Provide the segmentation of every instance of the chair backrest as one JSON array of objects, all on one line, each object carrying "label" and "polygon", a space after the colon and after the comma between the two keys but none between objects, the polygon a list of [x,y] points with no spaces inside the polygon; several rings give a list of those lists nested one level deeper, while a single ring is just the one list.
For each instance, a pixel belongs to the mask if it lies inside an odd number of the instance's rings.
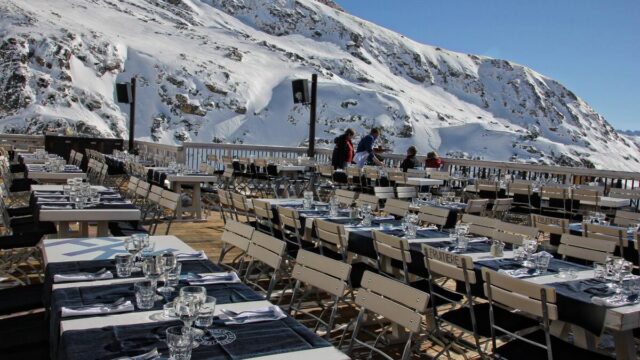
[{"label": "chair backrest", "polygon": [[287,228],[291,230],[295,230],[297,232],[300,227],[300,223],[298,214],[296,210],[290,208],[278,206],[277,208],[278,216],[279,214],[280,225]]},{"label": "chair backrest", "polygon": [[627,239],[627,229],[625,228],[614,226],[607,226],[595,224],[585,222],[582,224],[583,228],[583,236],[588,237],[615,242],[624,247],[628,244]]},{"label": "chair backrest", "polygon": [[280,269],[283,257],[286,250],[286,243],[281,240],[267,234],[258,231],[254,231],[247,251],[247,255],[257,260],[258,260],[274,269]]},{"label": "chair backrest", "polygon": [[345,169],[345,171],[348,177],[360,177],[362,174],[362,172],[360,168],[354,166],[350,166]]},{"label": "chair backrest", "polygon": [[493,192],[497,193],[499,191],[500,187],[500,183],[496,181],[478,179],[477,181],[476,179],[476,191],[480,192],[481,191],[489,192]]},{"label": "chair backrest", "polygon": [[511,182],[507,184],[507,192],[510,193],[515,194],[526,195],[531,196],[532,192],[532,186],[529,184],[517,182]]},{"label": "chair backrest", "polygon": [[542,198],[557,199],[569,199],[569,189],[565,186],[555,186],[543,185],[540,190],[540,194]]},{"label": "chair backrest", "polygon": [[475,275],[473,261],[471,257],[440,250],[425,244],[422,245],[422,251],[425,256],[424,261],[430,275],[436,278],[441,276],[456,280],[457,281],[465,282],[465,275],[471,285],[476,284],[477,279]]},{"label": "chair backrest", "polygon": [[371,210],[373,211],[377,211],[379,207],[379,200],[376,196],[368,194],[365,194],[361,193],[356,200],[356,205],[360,206],[363,204],[370,204],[371,206]]},{"label": "chair backrest", "polygon": [[[394,181],[397,184],[406,184],[406,182],[407,174],[401,171],[389,171],[388,173],[388,177],[390,181]],[[398,193],[398,197],[400,197],[399,195]]]},{"label": "chair backrest", "polygon": [[630,226],[634,226],[640,223],[640,213],[620,210],[616,210],[615,216],[613,220],[613,223],[619,226],[625,227]]},{"label": "chair backrest", "polygon": [[427,176],[427,172],[423,169],[419,169],[409,168],[406,173],[407,174],[406,176],[407,178],[411,177],[418,178],[424,178]]},{"label": "chair backrest", "polygon": [[486,217],[479,216],[468,214],[463,214],[462,219],[462,223],[470,223],[469,229],[469,233],[482,236],[491,237],[494,235],[495,228],[498,220]]},{"label": "chair backrest", "polygon": [[340,253],[344,255],[347,247],[347,241],[344,230],[343,225],[320,219],[314,219],[317,236],[318,240],[322,243],[322,245],[337,249]]},{"label": "chair backrest", "polygon": [[259,218],[264,220],[268,220],[271,221],[273,217],[273,213],[271,209],[271,205],[269,202],[261,200],[256,199],[252,199],[253,207],[255,215]]},{"label": "chair backrest", "polygon": [[148,182],[141,180],[138,183],[135,191],[136,195],[142,198],[146,199],[151,185]]},{"label": "chair backrest", "polygon": [[163,194],[164,190],[163,188],[155,185],[152,185],[146,199],[155,204],[159,204]]},{"label": "chair backrest", "polygon": [[415,187],[411,186],[399,186],[397,187],[396,188],[396,197],[399,199],[409,199],[417,197],[417,191]]},{"label": "chair backrest", "polygon": [[599,204],[600,194],[599,190],[593,189],[585,189],[580,188],[571,190],[572,201],[586,201],[595,203],[597,206],[598,202]]},{"label": "chair backrest", "polygon": [[597,193],[599,196],[603,196],[604,195],[605,187],[604,185],[580,185],[576,188],[584,190],[590,190]]},{"label": "chair backrest", "polygon": [[546,216],[535,214],[531,214],[531,223],[533,227],[539,230],[544,233],[555,234],[561,235],[569,232],[569,220],[567,219]]},{"label": "chair backrest", "polygon": [[393,187],[374,187],[374,193],[377,198],[382,199],[391,199],[395,198],[395,191]]},{"label": "chair backrest", "polygon": [[231,192],[231,198],[233,206],[236,210],[244,212],[249,211],[249,207],[247,203],[247,199],[245,195],[239,194],[240,193]]},{"label": "chair backrest", "polygon": [[501,221],[496,221],[496,229],[504,232],[513,234],[520,235],[529,239],[537,239],[539,234],[539,230],[534,227],[515,224]]},{"label": "chair backrest", "polygon": [[446,224],[450,211],[449,209],[430,206],[426,205],[419,208],[419,220],[424,224],[430,225],[431,224],[440,226],[444,226]]},{"label": "chair backrest", "polygon": [[472,199],[474,200],[469,200],[465,209],[465,213],[470,214],[479,214],[480,216],[484,215],[485,212],[488,205],[489,201],[488,199]]},{"label": "chair backrest", "polygon": [[495,212],[505,212],[510,210],[512,206],[513,200],[512,198],[507,198],[503,199],[495,199],[492,207],[492,211]]},{"label": "chair backrest", "polygon": [[488,299],[493,303],[497,303],[510,308],[519,310],[538,317],[543,317],[546,313],[549,320],[558,320],[558,311],[556,303],[556,294],[554,289],[552,288],[515,278],[486,268],[481,269],[484,282],[484,292]]},{"label": "chair backrest", "polygon": [[389,214],[397,216],[403,217],[409,209],[410,203],[406,201],[398,199],[387,199],[383,211]]},{"label": "chair backrest", "polygon": [[626,199],[635,200],[640,199],[640,188],[630,189],[615,188],[611,188],[608,194],[609,198],[610,197],[622,199]]},{"label": "chair backrest", "polygon": [[357,193],[352,191],[340,189],[336,189],[338,190],[335,190],[335,195],[337,198],[339,203],[347,206],[351,206],[354,202],[357,195]]},{"label": "chair backrest", "polygon": [[387,258],[400,261],[407,264],[411,262],[411,258],[409,250],[409,245],[407,239],[402,238],[391,235],[375,230],[373,232],[374,245],[379,257]]},{"label": "chair backrest", "polygon": [[221,240],[224,243],[226,243],[238,248],[245,253],[248,249],[255,229],[249,225],[230,219],[225,223],[225,230],[222,235]]},{"label": "chair backrest", "polygon": [[380,178],[380,169],[376,167],[370,167],[366,166],[363,168],[363,172],[366,178],[373,180],[376,180]]},{"label": "chair backrest", "polygon": [[162,194],[162,199],[160,199],[160,205],[166,209],[175,212],[181,199],[181,195],[178,193],[173,192],[168,190],[164,190]]},{"label": "chair backrest", "polygon": [[351,270],[351,265],[344,262],[335,260],[309,251],[300,249],[297,254],[295,266],[291,274],[292,278],[319,289],[338,297],[342,297],[345,291]]},{"label": "chair backrest", "polygon": [[442,180],[449,180],[451,177],[448,171],[440,171],[432,170],[434,171],[430,171],[429,174],[431,179]]},{"label": "chair backrest", "polygon": [[224,208],[232,207],[233,205],[230,193],[231,192],[226,190],[220,189],[218,189],[218,195],[221,206]]},{"label": "chair backrest", "polygon": [[128,181],[127,186],[127,193],[128,193],[132,195],[136,193],[136,189],[140,180],[136,177],[135,176],[131,176]]},{"label": "chair backrest", "polygon": [[420,329],[422,315],[425,311],[429,300],[428,294],[392,279],[379,275],[367,270],[363,275],[361,283],[361,288],[358,292],[355,301],[357,305],[369,311],[376,313],[393,322],[398,324],[416,334]]},{"label": "chair backrest", "polygon": [[607,256],[613,253],[617,243],[599,239],[577,236],[569,234],[563,234],[561,238],[558,253],[566,257],[570,257],[595,262],[605,262]]},{"label": "chair backrest", "polygon": [[319,174],[325,177],[332,177],[333,171],[334,170],[332,166],[330,165],[319,165],[317,168]]}]

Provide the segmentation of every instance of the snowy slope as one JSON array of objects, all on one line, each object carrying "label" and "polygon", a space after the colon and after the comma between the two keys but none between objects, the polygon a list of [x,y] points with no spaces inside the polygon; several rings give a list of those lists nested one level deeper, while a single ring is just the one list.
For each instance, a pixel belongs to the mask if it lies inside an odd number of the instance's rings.
[{"label": "snowy slope", "polygon": [[166,143],[186,141],[295,145],[307,143],[308,108],[292,103],[290,80],[319,74],[318,143],[331,144],[333,137],[352,126],[361,135],[374,125],[384,127],[383,141],[398,152],[415,143],[421,153],[434,149],[443,154],[490,159],[593,166],[613,169],[640,170],[638,145],[616,132],[599,114],[561,84],[525,67],[507,61],[453,52],[415,42],[398,34],[342,12],[332,1],[298,0],[6,0],[0,3],[0,128],[7,132],[41,133],[46,128],[72,127],[80,132],[110,136],[125,136],[128,107],[114,102],[114,83],[138,76],[136,137]]}]

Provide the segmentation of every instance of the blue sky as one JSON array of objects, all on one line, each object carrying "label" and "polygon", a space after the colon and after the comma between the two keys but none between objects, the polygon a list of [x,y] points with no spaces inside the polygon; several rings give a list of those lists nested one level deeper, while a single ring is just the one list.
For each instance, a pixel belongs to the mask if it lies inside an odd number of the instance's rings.
[{"label": "blue sky", "polygon": [[484,55],[508,60],[525,65],[544,75],[559,81],[588,103],[618,129],[640,130],[640,1],[636,0],[449,0],[336,0],[349,13],[400,33],[419,42],[461,52]]}]

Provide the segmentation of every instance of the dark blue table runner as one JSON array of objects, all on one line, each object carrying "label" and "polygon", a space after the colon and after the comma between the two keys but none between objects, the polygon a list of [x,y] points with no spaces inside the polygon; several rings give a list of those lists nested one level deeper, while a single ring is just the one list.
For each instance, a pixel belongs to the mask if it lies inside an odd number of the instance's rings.
[{"label": "dark blue table runner", "polygon": [[[192,360],[233,360],[327,347],[332,346],[329,342],[317,336],[303,325],[288,317],[282,320],[241,325],[224,325],[219,321],[208,329],[198,348],[193,349]],[[164,355],[168,354],[165,332],[168,327],[183,324],[178,321],[167,321],[165,322],[106,327],[95,329],[66,331],[62,336],[58,359],[64,360],[112,359],[117,357],[139,355],[155,348]]]}]

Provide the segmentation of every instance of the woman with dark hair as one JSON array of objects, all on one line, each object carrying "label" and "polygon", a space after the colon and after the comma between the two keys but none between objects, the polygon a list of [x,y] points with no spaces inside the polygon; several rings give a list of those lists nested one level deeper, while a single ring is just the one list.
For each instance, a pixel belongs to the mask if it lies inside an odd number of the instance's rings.
[{"label": "woman with dark hair", "polygon": [[402,167],[403,172],[407,172],[408,169],[412,169],[416,167],[417,165],[416,158],[417,150],[415,146],[410,146],[407,150],[407,156],[402,162],[400,165],[401,169]]},{"label": "woman with dark hair", "polygon": [[333,151],[332,158],[332,166],[336,169],[343,169],[347,167],[353,160],[354,151],[353,146],[351,141],[355,133],[352,129],[348,128],[343,134],[339,136],[334,139],[335,147]]},{"label": "woman with dark hair", "polygon": [[425,168],[434,168],[438,169],[442,167],[443,163],[436,152],[432,151],[427,154],[427,158],[425,162]]}]

